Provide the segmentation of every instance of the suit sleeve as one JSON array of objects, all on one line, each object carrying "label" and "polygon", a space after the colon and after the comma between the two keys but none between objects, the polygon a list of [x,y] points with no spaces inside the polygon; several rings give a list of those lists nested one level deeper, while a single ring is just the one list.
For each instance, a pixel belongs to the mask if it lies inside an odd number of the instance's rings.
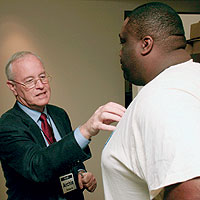
[{"label": "suit sleeve", "polygon": [[56,114],[61,116],[59,118],[65,118],[68,123],[64,123],[64,129],[66,129],[66,135],[60,141],[53,144],[47,147],[42,143],[40,131],[35,123],[29,123],[30,120],[24,121],[19,117],[17,117],[11,113],[5,114],[0,120],[0,158],[2,162],[7,164],[8,166],[27,179],[36,182],[47,182],[52,181],[62,175],[68,173],[73,169],[78,167],[84,167],[83,162],[91,157],[89,148],[82,150],[77,143],[74,137],[73,131],[71,130],[71,126],[67,128],[65,127],[69,126],[70,122],[66,113],[61,111]]}]

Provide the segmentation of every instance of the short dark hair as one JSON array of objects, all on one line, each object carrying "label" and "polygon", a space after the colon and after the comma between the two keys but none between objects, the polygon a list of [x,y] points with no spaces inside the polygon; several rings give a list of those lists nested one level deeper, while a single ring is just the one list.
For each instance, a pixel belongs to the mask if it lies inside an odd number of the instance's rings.
[{"label": "short dark hair", "polygon": [[169,37],[170,36],[182,36],[186,43],[184,28],[183,27],[183,26],[181,18],[175,10],[169,6],[163,3],[157,2],[152,2],[140,6],[135,9],[130,13],[129,17],[128,28],[131,28],[131,31],[135,32],[138,39],[142,39],[143,37],[148,35],[152,37],[155,41],[160,41]]}]

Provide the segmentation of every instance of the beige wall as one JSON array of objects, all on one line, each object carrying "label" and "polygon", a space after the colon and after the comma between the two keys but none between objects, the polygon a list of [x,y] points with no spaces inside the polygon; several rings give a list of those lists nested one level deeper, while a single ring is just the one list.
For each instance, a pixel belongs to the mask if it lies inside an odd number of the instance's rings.
[{"label": "beige wall", "polygon": [[[120,48],[118,36],[123,20],[123,14],[124,10],[129,10],[146,1],[120,0],[113,1],[75,0],[17,0],[0,0],[0,98],[0,115],[8,109],[14,104],[14,99],[11,93],[7,88],[5,83],[4,66],[9,57],[15,52],[21,50],[30,50],[40,55],[43,59],[47,70],[53,77],[52,84],[52,94],[51,103],[58,105],[66,109],[70,116],[74,128],[88,119],[97,107],[107,102],[112,101],[120,103],[124,105],[124,81],[119,62],[119,50]],[[100,166],[101,152],[106,141],[110,134],[109,132],[101,132],[96,138],[93,138],[90,147],[94,157],[86,162],[87,169],[96,175],[98,183],[98,189],[92,194],[85,192],[86,200],[103,200],[103,189],[101,177],[101,170]],[[180,1],[179,5],[179,9],[186,9],[200,11],[198,1]],[[2,174],[0,171],[0,200],[6,200],[5,187],[5,182]],[[170,0],[169,3],[176,8],[177,4]]]}]

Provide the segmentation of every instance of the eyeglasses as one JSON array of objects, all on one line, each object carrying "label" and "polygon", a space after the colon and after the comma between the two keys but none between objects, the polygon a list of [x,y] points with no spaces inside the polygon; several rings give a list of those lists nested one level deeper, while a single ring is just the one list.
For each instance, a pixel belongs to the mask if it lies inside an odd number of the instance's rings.
[{"label": "eyeglasses", "polygon": [[46,84],[50,82],[52,78],[50,75],[42,74],[44,75],[40,75],[40,77],[36,79],[30,79],[23,83],[15,81],[16,80],[10,80],[13,82],[21,85],[28,89],[31,89],[35,87],[39,79],[41,82],[41,83]]}]

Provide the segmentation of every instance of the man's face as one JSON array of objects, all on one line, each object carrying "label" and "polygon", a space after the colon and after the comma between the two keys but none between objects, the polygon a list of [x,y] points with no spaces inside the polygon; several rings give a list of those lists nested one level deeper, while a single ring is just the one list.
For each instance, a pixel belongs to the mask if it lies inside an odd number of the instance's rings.
[{"label": "man's face", "polygon": [[140,45],[139,41],[135,36],[134,38],[134,33],[130,33],[127,29],[127,24],[129,19],[127,18],[124,22],[122,29],[119,36],[120,36],[120,40],[122,47],[120,51],[120,57],[121,67],[124,73],[124,78],[130,82],[137,85],[142,85],[141,80],[141,66],[139,61],[140,57],[139,51]]},{"label": "man's face", "polygon": [[19,102],[24,105],[32,109],[37,111],[42,112],[46,104],[48,104],[50,98],[51,92],[50,87],[48,82],[44,84],[40,81],[40,77],[45,75],[45,71],[43,66],[40,60],[36,57],[32,55],[25,55],[27,56],[18,59],[12,63],[12,72],[14,77],[14,81],[16,81],[20,83],[26,83],[32,80],[37,80],[35,87],[29,89],[22,85],[17,83],[8,84],[8,85],[13,92]]}]

